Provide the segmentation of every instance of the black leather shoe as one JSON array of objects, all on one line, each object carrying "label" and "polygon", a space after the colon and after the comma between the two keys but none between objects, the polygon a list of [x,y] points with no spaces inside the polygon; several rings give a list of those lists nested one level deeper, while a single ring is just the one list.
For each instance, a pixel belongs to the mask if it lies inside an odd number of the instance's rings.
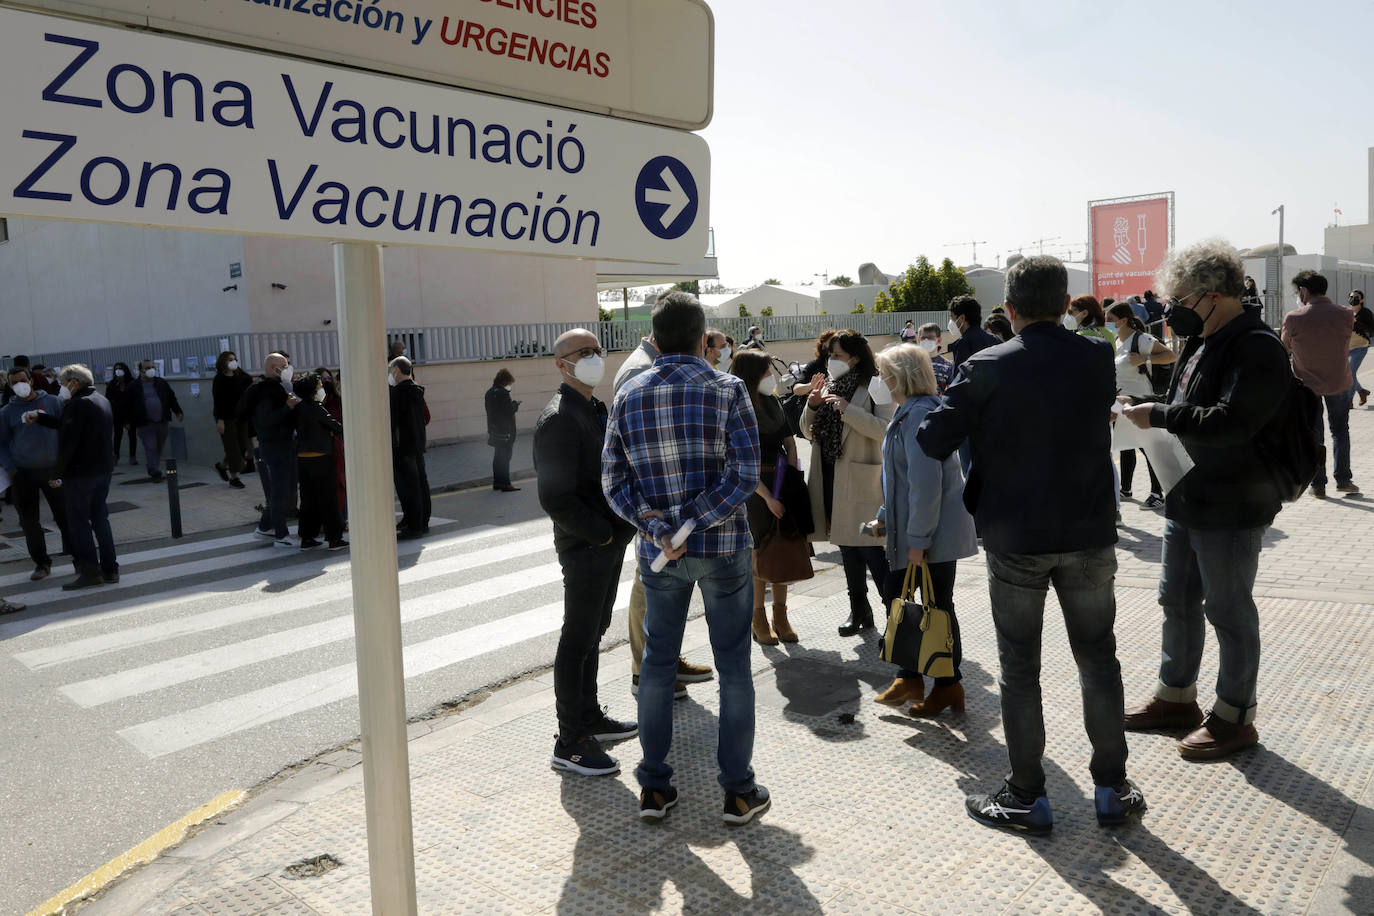
[{"label": "black leather shoe", "polygon": [[62,586],[62,590],[70,591],[101,586],[105,584],[103,578],[99,575],[88,575],[79,575],[76,579],[66,583]]},{"label": "black leather shoe", "polygon": [[874,622],[871,610],[865,612],[858,612],[852,611],[848,620],[837,628],[838,634],[845,637],[853,636],[865,630],[870,630],[874,628]]}]

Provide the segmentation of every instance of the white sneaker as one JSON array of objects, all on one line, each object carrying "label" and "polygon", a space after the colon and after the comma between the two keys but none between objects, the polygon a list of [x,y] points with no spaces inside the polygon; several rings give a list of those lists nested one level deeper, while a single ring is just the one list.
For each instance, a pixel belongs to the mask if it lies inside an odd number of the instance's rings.
[{"label": "white sneaker", "polygon": [[281,548],[295,548],[298,544],[289,537],[282,538],[274,539],[273,546]]},{"label": "white sneaker", "polygon": [[271,540],[275,539],[275,536],[273,532],[265,530],[256,527],[253,533],[256,537]]}]

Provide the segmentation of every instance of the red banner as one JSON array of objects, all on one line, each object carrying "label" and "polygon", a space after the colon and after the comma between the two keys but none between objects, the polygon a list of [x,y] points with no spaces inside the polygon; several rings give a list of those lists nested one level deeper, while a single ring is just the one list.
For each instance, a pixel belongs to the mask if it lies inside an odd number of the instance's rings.
[{"label": "red banner", "polygon": [[1089,206],[1092,242],[1093,295],[1099,299],[1110,297],[1119,301],[1152,288],[1154,275],[1165,259],[1169,245],[1170,198],[1165,196],[1121,202],[1105,202]]}]

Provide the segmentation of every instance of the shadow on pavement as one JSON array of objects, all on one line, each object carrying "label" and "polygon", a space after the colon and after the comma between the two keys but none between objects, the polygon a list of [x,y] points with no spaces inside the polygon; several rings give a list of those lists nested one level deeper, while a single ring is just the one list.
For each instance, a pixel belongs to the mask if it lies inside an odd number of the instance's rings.
[{"label": "shadow on pavement", "polygon": [[[867,737],[859,712],[863,694],[861,684],[865,683],[876,690],[885,685],[882,676],[862,669],[836,651],[797,649],[785,652],[776,647],[765,647],[763,653],[773,665],[777,693],[783,701],[782,712],[786,720],[807,726],[818,738],[833,742],[855,741]],[[770,702],[768,680],[755,681],[761,704],[776,705]]]}]

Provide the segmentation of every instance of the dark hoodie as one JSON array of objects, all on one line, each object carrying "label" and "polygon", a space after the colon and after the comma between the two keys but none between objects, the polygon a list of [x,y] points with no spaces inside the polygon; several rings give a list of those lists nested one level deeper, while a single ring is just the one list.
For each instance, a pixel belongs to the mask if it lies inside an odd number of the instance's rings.
[{"label": "dark hoodie", "polygon": [[426,445],[424,388],[415,383],[413,379],[407,377],[390,389],[392,444],[394,454],[400,456],[419,456],[425,453]]}]

